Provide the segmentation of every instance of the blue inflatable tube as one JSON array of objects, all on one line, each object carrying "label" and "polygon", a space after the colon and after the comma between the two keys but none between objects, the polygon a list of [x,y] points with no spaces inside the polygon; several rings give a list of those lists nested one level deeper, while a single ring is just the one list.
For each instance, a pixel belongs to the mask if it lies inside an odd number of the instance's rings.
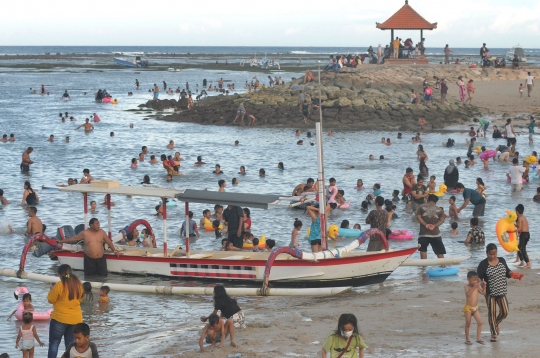
[{"label": "blue inflatable tube", "polygon": [[170,207],[177,206],[177,202],[171,199],[168,199],[166,205],[168,207]]},{"label": "blue inflatable tube", "polygon": [[351,229],[339,228],[338,233],[339,236],[342,237],[352,237],[357,238],[362,232],[361,230],[355,229]]},{"label": "blue inflatable tube", "polygon": [[449,276],[458,274],[459,270],[458,268],[454,267],[447,267],[445,268],[439,267],[435,268],[431,268],[427,270],[426,271],[427,275],[431,277],[436,277]]}]

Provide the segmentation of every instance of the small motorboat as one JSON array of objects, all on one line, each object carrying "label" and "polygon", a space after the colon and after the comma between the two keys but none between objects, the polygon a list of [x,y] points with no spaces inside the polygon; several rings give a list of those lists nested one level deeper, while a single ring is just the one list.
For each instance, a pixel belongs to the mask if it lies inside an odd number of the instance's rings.
[{"label": "small motorboat", "polygon": [[512,61],[515,54],[518,57],[520,62],[527,62],[527,61],[523,48],[519,44],[515,46],[507,52],[506,57],[507,61]]}]

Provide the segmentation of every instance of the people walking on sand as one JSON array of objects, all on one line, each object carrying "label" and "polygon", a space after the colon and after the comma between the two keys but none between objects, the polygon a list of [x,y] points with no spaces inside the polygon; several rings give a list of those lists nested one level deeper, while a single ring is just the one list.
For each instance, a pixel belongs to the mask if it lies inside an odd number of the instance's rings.
[{"label": "people walking on sand", "polygon": [[[491,335],[490,342],[496,342],[500,333],[499,325],[507,316],[509,311],[507,297],[507,278],[511,278],[521,280],[524,275],[519,273],[512,272],[509,268],[504,258],[497,256],[497,246],[491,243],[486,246],[487,258],[480,262],[477,269],[478,277],[485,282],[486,292],[485,296],[487,305],[488,315],[488,321],[490,328]],[[499,313],[497,315],[497,305],[499,309]]]},{"label": "people walking on sand", "polygon": [[531,96],[531,92],[532,92],[534,85],[534,78],[531,74],[531,72],[528,72],[528,74],[525,80],[527,86],[528,96],[529,97]]},{"label": "people walking on sand", "polygon": [[445,78],[442,78],[440,83],[440,87],[441,103],[442,104],[444,105],[448,91],[448,86]]},{"label": "people walking on sand", "polygon": [[322,358],[326,358],[329,353],[331,358],[364,358],[364,351],[367,347],[359,333],[359,331],[357,319],[354,314],[342,314],[339,319],[337,327],[327,338],[321,350]]},{"label": "people walking on sand", "polygon": [[478,293],[485,295],[484,282],[480,280],[476,271],[468,271],[467,278],[468,283],[465,287],[466,303],[463,310],[466,322],[465,327],[465,336],[466,340],[464,344],[473,345],[469,338],[469,333],[472,317],[474,317],[477,323],[477,328],[476,343],[484,345],[484,341],[481,339],[482,319],[478,307]]},{"label": "people walking on sand", "polygon": [[457,85],[458,85],[460,101],[463,102],[465,101],[466,95],[466,90],[464,82],[461,75],[458,78]]},{"label": "people walking on sand", "polygon": [[474,80],[470,79],[467,84],[467,88],[466,86],[468,96],[467,100],[465,102],[469,101],[469,104],[472,105],[472,101],[474,94],[475,90],[476,90],[473,86],[473,81]]}]

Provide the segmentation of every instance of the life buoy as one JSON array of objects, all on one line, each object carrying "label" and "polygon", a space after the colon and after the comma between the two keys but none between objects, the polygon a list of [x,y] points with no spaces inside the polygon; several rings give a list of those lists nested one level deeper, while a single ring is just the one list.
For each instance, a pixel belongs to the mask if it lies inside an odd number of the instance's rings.
[{"label": "life buoy", "polygon": [[537,157],[536,157],[532,155],[527,157],[523,160],[529,164],[533,164],[537,162],[538,161]]},{"label": "life buoy", "polygon": [[480,159],[483,160],[487,160],[496,156],[497,152],[495,150],[489,149],[491,150],[486,150],[479,155]]},{"label": "life buoy", "polygon": [[504,250],[508,252],[514,252],[519,251],[518,246],[518,240],[516,232],[516,228],[514,223],[517,219],[517,215],[516,212],[507,210],[507,217],[499,220],[496,224],[495,229],[497,237],[500,243]]},{"label": "life buoy", "polygon": [[[512,182],[510,181],[512,180],[508,177],[506,178],[508,183]],[[523,178],[522,181],[522,183],[526,183],[527,182],[526,179]]]},{"label": "life buoy", "polygon": [[[215,231],[215,228],[213,226],[213,222],[206,218],[204,218],[204,226],[203,226],[206,231]],[[220,224],[219,227],[220,230],[223,230],[223,224]]]},{"label": "life buoy", "polygon": [[[264,249],[266,246],[266,239],[264,235],[259,238],[259,244],[257,245],[260,249]],[[254,247],[252,243],[248,243],[244,242],[242,248],[245,249],[253,249],[253,247]]]},{"label": "life buoy", "polygon": [[393,230],[391,234],[388,235],[389,240],[390,239],[397,240],[409,240],[413,238],[413,232],[409,230]]}]

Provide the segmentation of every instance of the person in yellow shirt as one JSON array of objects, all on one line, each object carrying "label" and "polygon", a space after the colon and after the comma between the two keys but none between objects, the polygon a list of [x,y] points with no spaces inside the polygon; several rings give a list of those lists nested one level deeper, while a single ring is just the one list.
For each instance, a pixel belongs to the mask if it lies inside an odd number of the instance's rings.
[{"label": "person in yellow shirt", "polygon": [[70,265],[63,264],[59,266],[58,271],[61,281],[54,285],[51,284],[51,289],[48,294],[47,301],[53,305],[53,311],[50,316],[49,341],[48,357],[53,358],[57,357],[59,346],[63,337],[66,348],[74,341],[73,327],[77,324],[83,322],[82,311],[80,305],[84,292],[82,285],[78,277],[73,274]]},{"label": "person in yellow shirt", "polygon": [[400,41],[398,37],[396,37],[396,39],[392,42],[393,48],[393,57],[394,59],[398,59],[400,43]]}]

